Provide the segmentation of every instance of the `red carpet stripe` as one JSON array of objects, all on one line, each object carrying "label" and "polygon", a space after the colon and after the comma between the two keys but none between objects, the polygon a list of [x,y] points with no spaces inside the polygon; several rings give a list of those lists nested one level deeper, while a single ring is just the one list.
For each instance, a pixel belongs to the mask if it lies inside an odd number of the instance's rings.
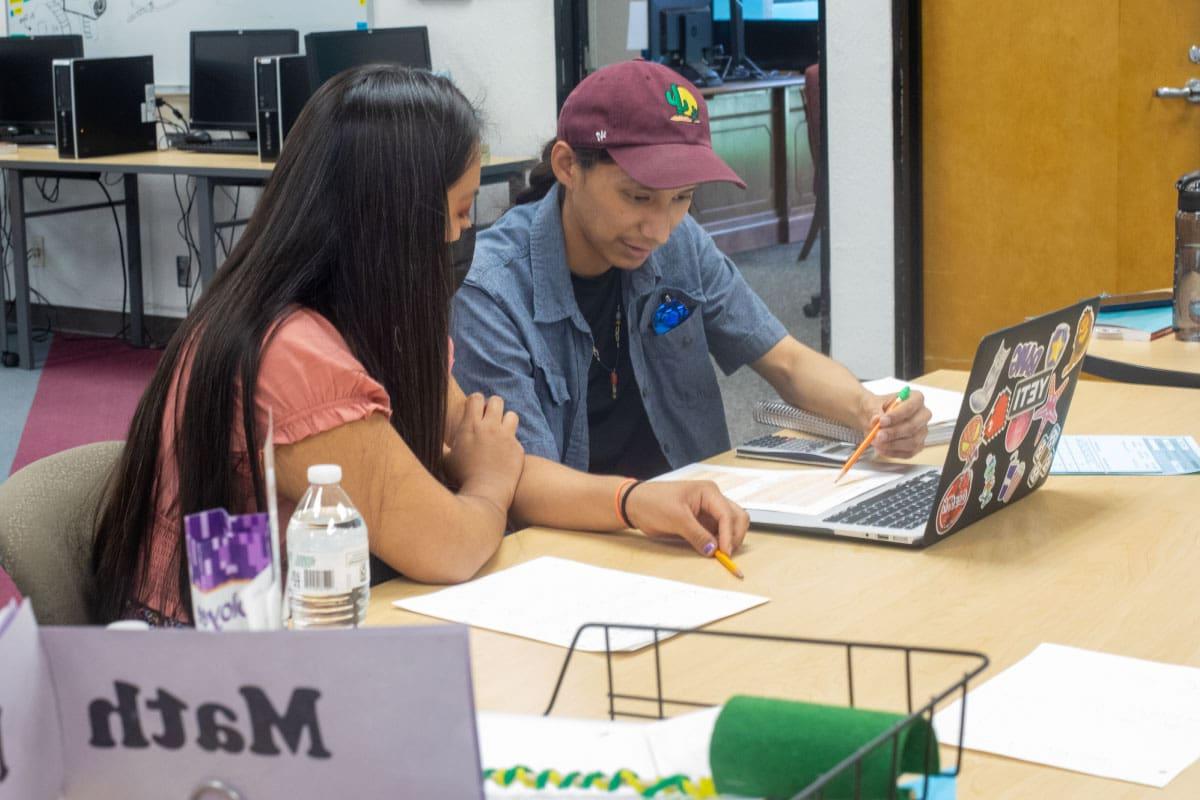
[{"label": "red carpet stripe", "polygon": [[12,473],[36,460],[66,449],[98,441],[124,439],[137,404],[151,377],[161,356],[161,351],[136,349],[123,342],[109,339],[85,339],[56,337],[53,341],[12,466]]}]

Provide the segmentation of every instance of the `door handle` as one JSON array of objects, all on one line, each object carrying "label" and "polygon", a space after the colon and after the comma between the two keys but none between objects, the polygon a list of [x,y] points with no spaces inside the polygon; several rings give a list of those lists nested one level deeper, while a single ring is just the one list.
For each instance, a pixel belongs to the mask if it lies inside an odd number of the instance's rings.
[{"label": "door handle", "polygon": [[1200,103],[1200,79],[1190,79],[1183,88],[1160,87],[1155,90],[1155,96],[1162,98],[1183,98],[1193,103]]}]

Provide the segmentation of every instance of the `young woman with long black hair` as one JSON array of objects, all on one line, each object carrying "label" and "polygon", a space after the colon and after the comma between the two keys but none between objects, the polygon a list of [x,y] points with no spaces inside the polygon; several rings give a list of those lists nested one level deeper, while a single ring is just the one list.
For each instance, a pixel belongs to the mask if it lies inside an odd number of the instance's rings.
[{"label": "young woman with long black hair", "polygon": [[266,509],[263,469],[259,461],[269,411],[273,413],[281,517],[286,518],[306,487],[305,468],[320,461],[342,464],[345,487],[367,521],[372,554],[389,567],[422,582],[457,582],[473,576],[498,547],[508,521],[590,530],[622,530],[629,516],[649,535],[681,535],[702,552],[739,545],[749,523],[744,512],[707,483],[653,484],[632,493],[628,485],[599,481],[544,459],[526,457],[515,435],[519,422],[498,397],[465,396],[447,372],[454,355],[448,339],[451,269],[448,246],[466,226],[480,174],[480,122],[473,107],[447,79],[397,66],[375,65],[341,73],[316,92],[300,116],[243,236],[170,343],[137,411],[97,524],[93,616],[98,623],[131,616],[162,624],[185,624],[192,620],[181,521],[189,513],[219,506],[238,513]]}]

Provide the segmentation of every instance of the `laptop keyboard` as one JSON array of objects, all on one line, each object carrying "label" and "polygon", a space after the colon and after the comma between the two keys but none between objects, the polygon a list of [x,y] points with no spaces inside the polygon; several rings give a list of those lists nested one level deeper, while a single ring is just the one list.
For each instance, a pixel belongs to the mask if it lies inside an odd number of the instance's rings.
[{"label": "laptop keyboard", "polygon": [[927,522],[934,504],[936,491],[940,481],[940,474],[936,472],[927,472],[903,482],[888,490],[861,502],[827,519],[829,522],[905,530],[921,526]]}]

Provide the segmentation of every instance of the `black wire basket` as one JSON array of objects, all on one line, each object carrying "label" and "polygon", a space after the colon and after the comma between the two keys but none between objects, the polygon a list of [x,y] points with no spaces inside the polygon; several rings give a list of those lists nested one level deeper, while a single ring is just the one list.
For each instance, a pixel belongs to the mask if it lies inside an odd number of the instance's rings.
[{"label": "black wire basket", "polygon": [[[855,655],[869,652],[894,654],[897,660],[896,673],[902,672],[906,716],[852,753],[793,796],[791,800],[824,800],[828,786],[853,774],[853,799],[862,799],[862,773],[865,759],[890,747],[892,774],[896,774],[901,734],[919,718],[931,724],[936,709],[957,697],[961,702],[958,739],[952,768],[939,774],[955,777],[961,772],[968,684],[988,667],[989,659],[985,654],[973,651],[843,640],[809,638],[715,630],[604,623],[588,623],[578,629],[568,650],[544,715],[549,716],[554,710],[581,638],[589,629],[603,632],[605,668],[607,680],[607,712],[610,720],[621,718],[664,719],[671,715],[667,711],[712,707],[725,699],[706,702],[700,699],[672,697],[667,694],[663,647],[667,640],[688,637],[709,637],[743,643],[756,642],[844,652],[844,662],[847,706],[856,707]],[[639,631],[653,635],[653,694],[618,692],[615,672],[625,653],[612,651],[610,635],[614,631]],[[961,659],[964,664],[960,676],[922,701],[915,698],[914,661],[928,657]],[[927,740],[923,795],[928,798],[933,748],[938,746],[934,736]],[[899,799],[901,789],[893,781],[888,800]]]}]

